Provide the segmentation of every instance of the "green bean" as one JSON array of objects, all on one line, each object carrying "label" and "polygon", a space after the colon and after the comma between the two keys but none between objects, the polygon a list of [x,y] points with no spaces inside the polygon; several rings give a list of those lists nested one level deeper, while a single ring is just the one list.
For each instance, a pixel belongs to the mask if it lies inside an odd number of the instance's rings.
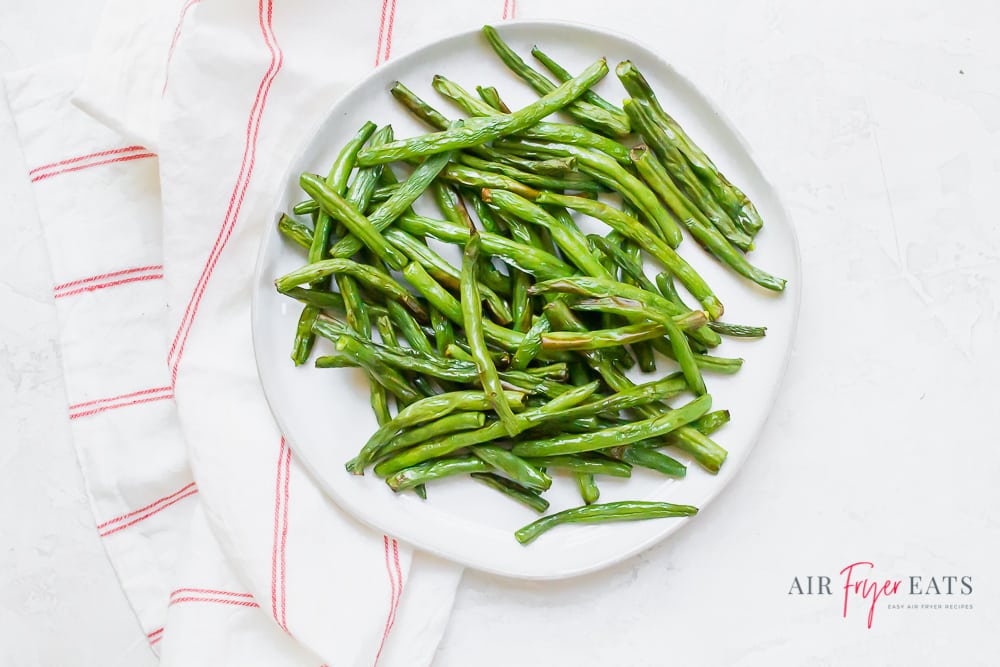
[{"label": "green bean", "polygon": [[285,237],[302,247],[308,250],[310,248],[314,234],[312,229],[308,226],[283,213],[282,213],[278,222],[278,229]]},{"label": "green bean", "polygon": [[[527,82],[538,94],[547,96],[557,89],[553,83],[528,65],[504,42],[495,29],[488,25],[483,27],[482,31],[491,46],[503,62],[516,74]],[[628,135],[630,129],[627,118],[619,117],[589,103],[575,98],[571,104],[565,105],[567,110],[579,123],[613,136],[622,137]],[[583,89],[589,89],[592,84]]]},{"label": "green bean", "polygon": [[669,456],[650,447],[644,447],[639,443],[631,446],[616,447],[607,450],[610,455],[632,465],[651,469],[672,477],[685,477],[687,468],[684,464]]},{"label": "green bean", "polygon": [[494,410],[510,436],[516,435],[519,424],[515,419],[510,406],[505,397],[498,373],[486,344],[483,329],[482,304],[478,287],[478,266],[480,239],[478,233],[473,233],[464,250],[461,275],[461,309],[464,320],[466,335],[482,386],[491,400]]},{"label": "green bean", "polygon": [[692,516],[698,512],[697,507],[659,502],[633,501],[618,502],[585,506],[571,509],[543,517],[517,530],[514,537],[522,544],[527,544],[543,533],[556,526],[568,523],[598,523],[620,521],[633,521],[659,518]]},{"label": "green bean", "polygon": [[[608,238],[595,234],[590,234],[588,239],[596,248],[612,261],[614,265],[622,269],[623,273],[637,282],[637,286],[648,291],[656,293],[657,289],[644,273],[641,264],[641,256],[638,260],[630,256],[628,251],[619,244]],[[615,230],[610,234],[618,234]]]},{"label": "green bean", "polygon": [[312,332],[312,327],[321,311],[316,306],[307,306],[302,310],[298,322],[291,357],[296,366],[303,364],[308,358],[311,352],[314,342],[314,336]]},{"label": "green bean", "polygon": [[[632,320],[637,320],[641,323],[650,319],[650,308],[648,304],[634,299],[623,297],[603,297],[577,301],[572,306],[573,310],[609,313],[616,315],[623,316]],[[673,321],[678,327],[686,332],[694,332],[702,329],[707,321],[705,313],[701,311],[689,311],[683,314],[672,316]],[[621,283],[626,286],[640,288],[628,283]],[[657,337],[651,337],[644,340],[649,340]]]},{"label": "green bean", "polygon": [[527,440],[516,443],[511,451],[517,455],[526,457],[568,454],[601,449],[635,442],[661,436],[689,423],[706,413],[711,406],[711,396],[706,394],[699,397],[682,407],[659,416],[589,433],[567,435],[541,440]]},{"label": "green bean", "polygon": [[638,342],[664,337],[668,333],[666,328],[659,324],[647,322],[610,329],[592,330],[586,333],[570,332],[549,332],[541,335],[541,348],[548,350],[590,350],[634,344]]},{"label": "green bean", "polygon": [[[480,232],[483,253],[499,257],[505,262],[540,279],[568,276],[574,273],[574,269],[547,251],[488,232]],[[402,216],[398,222],[399,227],[415,236],[429,236],[443,242],[463,245],[469,241],[469,231],[449,223],[419,216]]]},{"label": "green bean", "polygon": [[[424,243],[415,237],[401,229],[393,227],[386,230],[384,234],[387,241],[403,252],[411,259],[421,264],[433,278],[450,289],[457,290],[460,285],[460,276],[459,271]],[[479,288],[488,307],[499,322],[503,324],[510,324],[513,319],[510,309],[505,300],[489,287],[480,282]]]},{"label": "green bean", "polygon": [[581,497],[585,504],[590,505],[597,502],[600,497],[600,492],[592,474],[588,473],[572,473],[577,484]]},{"label": "green bean", "polygon": [[486,423],[486,415],[482,412],[457,412],[428,423],[406,430],[395,437],[378,451],[374,458],[382,458],[393,452],[402,450],[419,444],[436,437],[451,433],[481,428]]},{"label": "green bean", "polygon": [[[362,345],[358,350],[349,351],[345,354],[389,391],[405,404],[409,404],[422,397],[419,393],[399,371],[385,364]],[[320,315],[313,324],[313,332],[331,340],[336,341],[341,335],[356,335],[342,323],[334,319]],[[344,364],[333,357],[322,357],[316,360],[317,367],[339,367]]]},{"label": "green bean", "polygon": [[[575,161],[568,161],[563,159],[539,161],[529,161],[501,154],[486,146],[468,146],[467,151],[487,160],[506,163],[529,172],[552,175],[560,175],[575,168]],[[431,127],[438,130],[447,130],[451,121],[441,114],[401,83],[396,81],[390,90],[391,94],[415,115]]]},{"label": "green bean", "polygon": [[[404,268],[403,273],[412,286],[435,308],[454,323],[460,326],[466,326],[462,314],[461,304],[439,284],[416,262],[412,262]],[[523,338],[523,334],[507,329],[486,319],[482,324],[485,337],[492,342],[506,350],[515,351]]]},{"label": "green bean", "polygon": [[540,143],[535,141],[521,140],[516,141],[505,140],[494,143],[494,147],[499,150],[510,150],[517,152],[526,149],[533,154],[575,157],[580,169],[605,185],[621,193],[623,197],[638,208],[647,218],[653,222],[660,235],[670,247],[676,248],[682,240],[680,229],[664,208],[659,204],[653,191],[612,158],[600,152],[566,143]]},{"label": "green bean", "polygon": [[[519,184],[555,190],[566,190],[596,193],[602,191],[601,185],[592,180],[563,178],[533,173],[499,162],[485,160],[469,154],[461,154],[458,158],[462,163],[485,172],[496,172],[512,179]],[[539,192],[530,188],[505,188],[499,186],[486,186],[510,190],[529,198],[534,198],[538,196]]]},{"label": "green bean", "polygon": [[766,336],[766,327],[761,327],[731,324],[717,321],[709,323],[710,328],[720,334],[732,337],[747,338],[758,338]]},{"label": "green bean", "polygon": [[497,111],[508,114],[511,113],[510,108],[502,101],[496,88],[492,86],[487,87],[477,86],[476,89],[483,101]]},{"label": "green bean", "polygon": [[[620,272],[620,280],[635,287],[642,287],[647,284],[656,292],[655,286],[650,283],[643,272],[641,265],[642,261],[641,248],[637,243],[623,237],[613,230],[607,236],[615,238],[615,242],[620,244],[624,251],[619,259],[623,264],[628,263],[629,267],[635,270],[636,276],[631,275],[623,267]],[[654,373],[657,369],[655,355],[651,341],[640,341],[629,346],[639,365],[641,371],[645,373]],[[601,241],[610,241],[601,237]]]},{"label": "green bean", "polygon": [[516,269],[512,270],[512,297],[511,310],[513,322],[511,326],[515,331],[526,332],[530,329],[532,322],[532,311],[531,302],[528,290],[532,283],[531,275]]},{"label": "green bean", "polygon": [[299,268],[277,279],[274,283],[279,291],[309,282],[313,282],[320,278],[333,274],[347,274],[390,298],[398,301],[404,305],[418,318],[426,320],[427,314],[419,302],[405,289],[384,273],[370,266],[343,259],[327,259]]},{"label": "green bean", "polygon": [[535,320],[535,321],[526,333],[521,343],[516,349],[512,360],[511,367],[516,370],[524,370],[537,355],[542,348],[543,344],[543,334],[551,328],[546,317],[543,315]]},{"label": "green bean", "polygon": [[722,316],[723,307],[708,285],[698,273],[667,244],[631,217],[603,203],[579,197],[567,196],[544,192],[536,199],[536,203],[565,206],[600,220],[604,222],[614,230],[638,243],[645,250],[658,260],[673,274],[677,276],[689,291],[697,298],[712,319]]},{"label": "green bean", "polygon": [[530,490],[507,479],[491,473],[471,473],[471,477],[505,494],[539,513],[545,512],[549,506],[549,502]]},{"label": "green bean", "polygon": [[475,228],[467,209],[455,190],[441,180],[444,172],[448,169],[449,164],[441,173],[438,178],[429,188],[445,220],[470,230]]},{"label": "green bean", "polygon": [[482,195],[486,202],[496,205],[500,210],[521,220],[544,227],[550,231],[557,245],[570,261],[586,274],[602,277],[611,277],[590,252],[584,236],[574,224],[568,225],[557,219],[540,207],[514,193],[508,191],[484,189]]},{"label": "green bean", "polygon": [[524,159],[510,154],[506,154],[494,151],[491,160],[508,165],[529,173],[543,175],[562,177],[577,181],[586,181],[586,179],[576,172],[576,158],[549,158],[541,160],[534,160]]},{"label": "green bean", "polygon": [[390,89],[390,93],[416,116],[433,128],[439,130],[444,130],[449,127],[450,121],[400,82],[396,80]]},{"label": "green bean", "polygon": [[728,410],[720,410],[708,413],[693,423],[692,427],[705,435],[710,435],[730,421],[730,414]]},{"label": "green bean", "polygon": [[316,368],[361,368],[360,364],[357,360],[346,355],[338,354],[333,355],[325,355],[317,357],[314,363]]},{"label": "green bean", "polygon": [[467,164],[458,164],[452,163],[442,171],[441,178],[460,185],[478,190],[484,188],[494,188],[506,190],[517,193],[524,197],[533,198],[538,195],[538,190],[528,186],[509,176],[504,174],[472,167]]},{"label": "green bean", "polygon": [[[368,222],[380,233],[397,219],[409,211],[413,203],[430,185],[451,158],[450,151],[430,156],[420,164],[392,196],[376,208],[368,217]],[[329,252],[335,258],[349,258],[361,249],[362,242],[353,236],[348,236],[337,242]],[[391,169],[383,169],[383,175],[391,174]]]},{"label": "green bean", "polygon": [[[295,215],[308,215],[318,213],[319,207],[317,203],[310,198],[310,199],[303,200],[297,203],[293,206],[292,211]],[[308,236],[312,237],[312,231]]]},{"label": "green bean", "polygon": [[654,155],[643,147],[632,148],[633,162],[646,181],[688,229],[694,238],[714,256],[739,274],[768,289],[779,292],[784,289],[786,281],[776,277],[752,265],[713,227],[706,226],[697,221],[693,214],[681,200],[681,194]]},{"label": "green bean", "polygon": [[[532,55],[548,69],[558,81],[562,82],[572,78],[571,74],[542,51],[537,46],[533,46],[531,50]],[[627,117],[622,110],[606,100],[590,89],[583,95],[581,99],[603,109],[613,115],[627,121]]]},{"label": "green bean", "polygon": [[492,469],[490,465],[474,457],[461,457],[457,458],[443,459],[429,462],[399,471],[385,481],[396,492],[402,491],[417,485],[454,475],[478,472],[488,472]]},{"label": "green bean", "polygon": [[333,310],[340,314],[344,313],[345,309],[342,297],[338,293],[320,289],[309,289],[298,287],[293,287],[282,293],[288,296],[308,305],[316,306],[316,308]]},{"label": "green bean", "polygon": [[[400,453],[394,457],[377,465],[374,472],[378,475],[390,475],[398,471],[432,459],[444,456],[463,448],[490,442],[505,437],[505,427],[499,422],[494,422],[480,429],[454,434],[433,440]],[[597,388],[597,382],[570,390],[539,407],[526,410],[514,416],[520,422],[518,430],[523,430],[551,419],[561,411],[568,410],[580,402],[585,401]]]},{"label": "green bean", "polygon": [[619,64],[616,71],[621,81],[631,96],[647,103],[657,126],[662,128],[666,139],[680,150],[692,170],[707,188],[715,199],[744,230],[752,236],[759,231],[763,223],[754,205],[740,189],[731,183],[726,178],[672,117],[663,109],[645,78],[631,62],[626,61]]},{"label": "green bean", "polygon": [[[309,174],[310,183],[314,180],[320,182],[336,195],[342,197],[347,191],[349,176],[354,166],[357,155],[363,145],[376,130],[376,125],[369,120],[344,147],[339,154],[331,168],[325,180]],[[332,223],[329,212],[325,215],[321,212],[316,222],[315,230],[309,254],[309,262],[313,263],[322,259],[328,247],[330,231]],[[314,194],[307,192],[311,197],[315,198]]]},{"label": "green bean", "polygon": [[[321,205],[323,213],[345,224],[349,231],[380,258],[396,270],[401,269],[407,259],[400,252],[388,244],[379,232],[360,211],[321,181],[309,174],[302,174],[300,178],[300,186]],[[319,261],[318,257],[312,262]]]},{"label": "green bean", "polygon": [[[448,345],[445,351],[445,357],[475,363],[468,346],[467,341],[459,341],[457,338],[455,343]],[[510,355],[504,352],[497,352],[491,351],[490,354],[495,363],[505,366],[509,364],[510,359]]]},{"label": "green bean", "polygon": [[494,445],[479,445],[472,448],[473,454],[489,464],[509,478],[521,485],[534,490],[543,491],[550,488],[552,481],[550,476],[510,452],[510,451]]},{"label": "green bean", "polygon": [[753,250],[753,238],[737,226],[729,216],[719,205],[690,170],[688,163],[680,152],[667,141],[662,127],[655,122],[646,103],[642,100],[630,99],[625,101],[624,107],[636,126],[663,164],[665,170],[676,183],[680,184],[682,192],[680,198],[698,221],[703,225],[713,227],[732,244],[744,251]]},{"label": "green bean", "polygon": [[565,470],[569,472],[627,478],[631,476],[631,468],[629,464],[603,457],[580,455],[558,455],[556,456],[548,456],[532,457],[525,460],[537,467],[553,468],[559,470]]},{"label": "green bean", "polygon": [[[693,358],[694,362],[699,369],[729,375],[734,374],[740,370],[745,360],[741,358],[720,357],[706,354],[694,353]],[[656,350],[668,358],[674,359],[675,354],[671,346],[660,340],[654,340],[653,343]]]},{"label": "green bean", "polygon": [[390,143],[384,146],[365,149],[358,154],[358,163],[362,166],[408,159],[408,158],[442,153],[456,149],[480,145],[505,135],[514,133],[533,125],[546,116],[566,106],[608,73],[607,62],[603,58],[590,66],[574,79],[561,85],[539,99],[513,113],[500,116],[485,117],[468,119],[463,126]]},{"label": "green bean", "polygon": [[444,356],[447,349],[455,340],[452,322],[436,308],[431,308],[431,323],[435,333],[435,340],[437,351],[440,356]]},{"label": "green bean", "polygon": [[400,404],[405,406],[424,397],[409,382],[405,377],[395,369],[387,367],[367,358],[363,360],[342,355],[329,355],[316,358],[316,368],[340,368],[353,366],[362,368],[368,377],[372,379],[396,397]]},{"label": "green bean", "polygon": [[[345,145],[332,165],[325,182],[318,177],[314,178],[332,188],[339,196],[346,191],[349,176],[354,164],[358,151],[377,128],[372,122],[366,122],[353,138]],[[301,314],[293,347],[292,357],[297,366],[307,359],[314,342],[314,335],[304,327],[314,321],[319,312],[315,306],[307,305]],[[308,262],[313,263],[322,259],[329,244],[332,222],[329,216],[321,212],[317,215],[312,236],[308,250]],[[329,286],[329,279],[316,280],[315,287],[323,289]]]},{"label": "green bean", "polygon": [[[561,123],[540,122],[518,132],[517,136],[525,138],[566,143],[599,150],[625,165],[629,164],[628,149],[614,140],[578,126]],[[487,104],[477,99],[459,85],[437,74],[433,80],[433,87],[443,95],[453,100],[471,116],[495,116],[500,115],[498,111]]]},{"label": "green bean", "polygon": [[434,356],[435,352],[430,342],[418,323],[408,311],[398,302],[392,300],[387,300],[386,305],[388,316],[400,331],[411,348],[428,356]]},{"label": "green bean", "polygon": [[581,276],[572,277],[547,281],[534,285],[530,291],[536,294],[552,291],[573,293],[594,297],[620,297],[638,302],[644,306],[644,317],[667,328],[671,347],[690,387],[698,396],[706,393],[705,385],[686,337],[673,319],[673,315],[678,308],[658,294],[613,281]]}]

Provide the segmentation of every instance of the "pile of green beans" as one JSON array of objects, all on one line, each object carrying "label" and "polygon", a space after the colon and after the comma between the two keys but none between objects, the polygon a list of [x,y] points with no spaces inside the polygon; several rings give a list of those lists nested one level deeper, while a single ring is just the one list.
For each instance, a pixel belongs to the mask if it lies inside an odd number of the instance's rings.
[{"label": "pile of green beans", "polygon": [[[317,368],[359,368],[370,380],[372,405],[379,427],[345,467],[358,476],[370,468],[396,492],[411,489],[426,499],[426,486],[446,477],[467,476],[541,514],[550,507],[543,495],[561,473],[573,478],[585,505],[541,518],[514,533],[523,544],[561,523],[639,520],[693,515],[696,507],[633,500],[598,505],[600,477],[629,477],[635,465],[676,479],[686,475],[685,460],[717,473],[727,454],[710,436],[729,421],[728,410],[714,410],[704,374],[738,372],[744,361],[712,354],[725,337],[764,337],[764,327],[722,323],[723,301],[678,251],[686,232],[719,262],[762,288],[781,292],[786,282],[752,265],[747,257],[763,224],[756,209],[665,110],[636,65],[625,60],[615,70],[629,97],[619,109],[592,89],[610,71],[602,58],[575,77],[537,47],[531,51],[552,78],[529,65],[487,25],[484,43],[541,97],[513,112],[490,82],[471,82],[477,94],[439,75],[432,86],[467,116],[451,120],[398,82],[390,93],[434,132],[396,140],[391,127],[365,123],[322,176],[301,173],[300,184],[308,198],[278,218],[279,233],[305,251],[307,264],[276,279],[277,291],[304,304],[291,351],[296,365],[308,362],[317,336],[333,343],[314,361]],[[608,226],[607,235],[585,235],[572,215],[586,215]],[[461,248],[460,266],[451,265],[427,241],[431,239]],[[412,204],[425,195],[440,211],[440,219],[416,214]],[[668,373],[637,385],[625,373],[634,366],[648,375],[663,367]],[[575,123],[543,120],[564,110]],[[658,266],[660,274],[647,278],[648,266]],[[405,164],[405,181],[393,170]],[[693,301],[684,301],[675,279]]]}]

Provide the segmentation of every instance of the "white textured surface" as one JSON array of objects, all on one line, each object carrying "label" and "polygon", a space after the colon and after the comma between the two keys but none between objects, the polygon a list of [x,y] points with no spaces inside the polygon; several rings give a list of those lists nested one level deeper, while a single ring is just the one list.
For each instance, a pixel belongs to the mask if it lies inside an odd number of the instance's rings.
[{"label": "white textured surface", "polygon": [[[993,205],[1000,169],[1000,53],[994,34],[1000,11],[991,1],[798,3],[788,0],[718,1],[669,5],[618,25],[644,36],[728,113],[783,197],[801,238],[804,278],[800,327],[787,380],[758,448],[734,483],[691,525],[659,547],[595,576],[557,583],[517,583],[468,572],[436,664],[444,667],[473,664],[630,665],[989,665],[999,652],[996,562],[1000,561],[1000,523],[995,517],[1000,463],[994,425],[1000,330],[1000,230]],[[0,194],[3,240],[0,250],[0,521],[0,665],[147,665],[153,662],[94,535],[66,428],[45,254],[35,222],[32,199],[7,117],[0,114]],[[971,574],[975,587],[971,611],[892,611],[881,602],[871,631],[856,608],[841,620],[838,598],[786,596],[793,575],[830,574],[857,560],[873,560],[882,576]],[[30,5],[9,0],[0,7],[0,69],[7,71],[84,49],[96,18],[84,4],[55,0]],[[520,0],[519,18],[566,15],[568,3]],[[572,2],[572,18],[614,24],[603,1]]]}]

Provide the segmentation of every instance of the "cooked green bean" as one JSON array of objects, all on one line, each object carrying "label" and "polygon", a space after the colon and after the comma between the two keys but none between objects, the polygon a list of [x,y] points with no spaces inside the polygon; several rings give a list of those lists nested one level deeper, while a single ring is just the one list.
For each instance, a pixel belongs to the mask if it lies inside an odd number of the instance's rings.
[{"label": "cooked green bean", "polygon": [[714,256],[740,274],[761,286],[774,291],[784,290],[786,280],[775,277],[752,265],[714,227],[706,226],[697,221],[692,212],[681,200],[681,194],[653,154],[642,146],[632,148],[633,162],[646,181],[688,229],[694,238]]},{"label": "cooked green bean", "polygon": [[[501,258],[505,262],[542,280],[557,277],[568,276],[574,273],[573,268],[550,253],[538,248],[487,232],[480,232],[483,253]],[[444,242],[463,245],[468,242],[470,231],[447,222],[419,216],[402,216],[398,222],[399,227],[416,236],[428,236]]]},{"label": "cooked green bean", "polygon": [[659,203],[654,192],[645,184],[612,158],[598,151],[566,143],[543,143],[527,140],[503,140],[495,143],[494,147],[499,150],[510,150],[517,153],[526,149],[531,153],[552,156],[575,157],[580,169],[605,185],[619,192],[648,218],[653,222],[660,235],[672,248],[676,248],[682,240],[680,229],[668,213]]},{"label": "cooked green bean", "polygon": [[[551,95],[553,90],[559,89],[552,82],[529,66],[504,42],[495,29],[488,25],[483,27],[482,31],[490,45],[504,63],[516,74],[524,80],[540,95]],[[565,105],[568,112],[580,123],[597,130],[618,137],[626,136],[630,130],[627,118],[617,117],[594,105],[575,98],[571,104]],[[592,86],[588,85],[585,90]]]},{"label": "cooked green bean", "polygon": [[[449,288],[455,290],[459,289],[460,283],[460,272],[423,242],[400,228],[388,228],[384,233],[385,239],[398,248],[411,259],[419,263],[435,280]],[[510,324],[514,318],[505,300],[488,286],[480,283],[479,288],[489,309],[501,324]]]},{"label": "cooked green bean", "polygon": [[622,235],[634,240],[645,250],[658,260],[685,285],[688,290],[697,298],[711,318],[715,319],[721,316],[723,311],[722,305],[700,275],[667,244],[631,217],[603,203],[579,197],[567,196],[544,192],[536,199],[537,203],[565,206],[600,220]]},{"label": "cooked green bean", "polygon": [[725,336],[744,338],[759,338],[766,336],[766,327],[749,326],[725,323],[718,321],[709,323],[709,327],[714,331]]},{"label": "cooked green bean", "polygon": [[692,170],[711,193],[714,198],[745,231],[752,236],[758,232],[763,224],[759,214],[753,204],[741,190],[726,179],[709,158],[695,143],[675,120],[663,109],[645,78],[631,62],[625,61],[617,66],[616,73],[630,95],[634,98],[647,102],[658,126],[663,130],[667,139],[681,151]]},{"label": "cooked green bean", "polygon": [[581,497],[585,504],[590,505],[597,502],[600,497],[600,492],[592,474],[588,473],[582,473],[576,472],[573,476],[577,484]]},{"label": "cooked green bean", "polygon": [[472,448],[473,455],[488,463],[507,477],[521,485],[534,490],[543,491],[549,488],[552,482],[551,477],[506,449],[493,445],[478,445]]},{"label": "cooked green bean", "polygon": [[544,227],[551,232],[556,244],[566,257],[582,271],[590,275],[601,277],[611,277],[590,251],[585,237],[574,224],[565,224],[540,207],[514,193],[508,191],[484,189],[482,195],[485,201],[495,205],[502,211],[521,220]]},{"label": "cooked green bean", "polygon": [[512,481],[492,473],[471,473],[470,477],[484,483],[532,509],[539,513],[545,512],[550,504],[546,499],[524,487]]},{"label": "cooked green bean", "polygon": [[282,213],[278,222],[278,229],[285,237],[307,250],[310,248],[314,234],[313,229],[306,225],[283,213]]},{"label": "cooked green bean", "polygon": [[655,449],[638,445],[618,447],[607,450],[610,455],[632,465],[651,469],[672,477],[685,477],[687,468],[683,463]]},{"label": "cooked green bean", "polygon": [[728,410],[721,410],[708,413],[692,423],[692,427],[705,435],[710,435],[730,421],[730,414]]},{"label": "cooked green bean", "polygon": [[698,512],[697,507],[659,502],[631,501],[591,505],[565,510],[561,512],[543,517],[517,530],[514,537],[522,544],[527,544],[545,532],[556,526],[568,523],[595,523],[645,520],[659,518],[692,516]]},{"label": "cooked green bean", "polygon": [[[389,199],[378,206],[368,217],[368,222],[380,233],[402,215],[408,212],[412,204],[427,188],[449,161],[451,157],[450,151],[430,156],[419,165],[410,176]],[[335,258],[350,258],[362,248],[362,242],[354,236],[348,236],[338,241],[330,250],[330,255]],[[382,175],[391,174],[391,170],[385,168]]]},{"label": "cooked green bean", "polygon": [[495,87],[491,86],[487,87],[477,86],[476,89],[483,101],[488,104],[494,109],[502,113],[511,113],[510,109],[503,101],[500,97],[499,93]]},{"label": "cooked green bean", "polygon": [[516,349],[512,360],[511,367],[516,370],[524,370],[528,365],[537,355],[542,348],[543,344],[543,334],[549,330],[550,326],[547,318],[543,315],[535,320],[535,321],[525,334],[521,343]]},{"label": "cooked green bean", "polygon": [[[531,50],[532,55],[544,65],[560,82],[568,80],[572,78],[571,74],[542,51],[537,46],[533,46]],[[583,100],[605,110],[614,116],[618,117],[627,123],[627,117],[622,110],[609,102],[592,90],[588,90],[582,97]]]},{"label": "cooked green bean", "polygon": [[[561,123],[540,122],[518,132],[517,136],[525,138],[566,143],[599,150],[623,164],[629,164],[628,149],[614,140],[578,126]],[[497,116],[499,112],[487,104],[477,99],[459,85],[437,74],[433,80],[433,87],[443,95],[455,101],[467,114],[475,116]]]},{"label": "cooked green bean", "polygon": [[476,457],[457,457],[459,458],[441,459],[432,461],[399,471],[385,481],[396,492],[402,491],[418,485],[453,475],[480,472],[489,472],[493,467]]},{"label": "cooked green bean", "polygon": [[534,102],[512,113],[498,116],[470,118],[462,126],[390,143],[383,146],[364,149],[358,155],[358,163],[363,166],[443,153],[456,149],[480,145],[531,126],[546,116],[565,107],[607,74],[608,70],[606,61],[602,58],[590,66],[574,79],[564,83]]},{"label": "cooked green bean", "polygon": [[341,259],[327,259],[299,268],[277,279],[275,285],[279,291],[284,291],[288,288],[307,283],[332,274],[347,274],[383,294],[402,303],[418,318],[426,320],[427,314],[419,302],[404,288],[387,275],[370,266],[349,260]]},{"label": "cooked green bean", "polygon": [[[376,452],[389,444],[394,435],[403,430],[422,423],[437,420],[454,412],[465,411],[482,411],[490,408],[491,404],[490,399],[481,391],[460,391],[441,394],[421,399],[403,409],[389,422],[381,426],[369,439],[355,458],[348,465],[348,470],[356,474],[361,474]],[[517,392],[506,392],[509,404],[519,407],[523,406],[524,394]]]},{"label": "cooked green bean", "polygon": [[[494,172],[505,175],[518,183],[522,183],[535,188],[544,188],[554,190],[565,190],[597,193],[602,191],[602,186],[593,180],[564,178],[529,172],[516,167],[498,162],[493,162],[468,154],[461,154],[458,159],[465,164],[485,172]],[[537,197],[539,193],[536,189],[533,193],[523,188],[519,191],[511,188],[500,188],[510,190],[531,198]]]},{"label": "cooked green bean", "polygon": [[[463,448],[490,442],[505,437],[505,428],[501,423],[495,422],[480,429],[455,434],[436,439],[402,452],[394,457],[377,465],[374,470],[377,475],[390,475],[398,471],[451,453]],[[523,430],[552,419],[561,412],[573,407],[580,402],[585,401],[597,388],[597,382],[565,392],[542,406],[529,409],[514,416],[520,422],[519,429]]]},{"label": "cooked green bean", "polygon": [[631,476],[631,468],[629,464],[607,458],[588,455],[572,454],[574,455],[563,455],[532,457],[524,459],[534,466],[557,469],[577,473],[627,478]]},{"label": "cooked green bean", "polygon": [[519,456],[528,457],[575,453],[596,450],[640,441],[661,436],[689,423],[706,413],[711,406],[711,396],[706,394],[699,397],[682,407],[659,416],[589,433],[575,434],[540,440],[522,440],[515,444],[512,451]]},{"label": "cooked green bean", "polygon": [[394,451],[405,449],[442,435],[480,428],[486,423],[486,415],[482,412],[457,412],[428,423],[407,430],[394,437],[392,441],[378,451],[375,458],[380,458],[389,454]]},{"label": "cooked green bean", "polygon": [[519,426],[504,393],[497,370],[487,347],[483,330],[482,304],[478,287],[479,250],[481,241],[478,233],[472,233],[463,255],[461,278],[461,310],[465,327],[466,335],[482,386],[490,399],[494,410],[510,436],[517,435]]}]

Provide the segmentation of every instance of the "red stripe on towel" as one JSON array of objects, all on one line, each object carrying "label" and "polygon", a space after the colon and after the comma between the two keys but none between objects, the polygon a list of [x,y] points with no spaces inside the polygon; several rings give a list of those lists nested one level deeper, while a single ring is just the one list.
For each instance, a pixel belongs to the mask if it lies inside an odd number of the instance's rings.
[{"label": "red stripe on towel", "polygon": [[185,499],[198,493],[198,489],[194,488],[161,505],[157,505],[152,509],[144,514],[140,514],[130,521],[120,524],[111,527],[98,533],[102,537],[107,537],[143,521],[156,514],[158,514],[172,505],[174,505]]},{"label": "red stripe on towel", "polygon": [[137,267],[101,274],[56,285],[53,288],[54,291],[59,291],[80,285],[116,278],[127,275],[146,272],[162,272],[164,265],[149,265],[147,266]]},{"label": "red stripe on towel", "polygon": [[131,146],[97,152],[80,156],[46,164],[35,168],[29,171],[29,175],[32,176],[39,172],[52,168],[73,164],[90,159],[112,155],[116,155],[138,151],[147,151],[145,147],[138,145]]},{"label": "red stripe on towel", "polygon": [[156,157],[157,154],[150,152],[136,154],[130,155],[68,167],[55,171],[35,174],[30,178],[31,182],[38,182],[56,176],[67,173],[76,172],[98,166],[110,164],[119,163],[145,158]]},{"label": "red stripe on towel", "polygon": [[271,56],[270,63],[261,80],[248,117],[242,162],[221,227],[198,280],[195,285],[168,353],[168,364],[171,370],[172,382],[176,381],[177,371],[184,352],[184,348],[203,296],[222,252],[227,244],[240,213],[248,185],[254,171],[257,143],[262,118],[272,84],[283,63],[283,53],[277,43],[272,26],[273,0],[259,0],[258,13],[260,27]]}]

